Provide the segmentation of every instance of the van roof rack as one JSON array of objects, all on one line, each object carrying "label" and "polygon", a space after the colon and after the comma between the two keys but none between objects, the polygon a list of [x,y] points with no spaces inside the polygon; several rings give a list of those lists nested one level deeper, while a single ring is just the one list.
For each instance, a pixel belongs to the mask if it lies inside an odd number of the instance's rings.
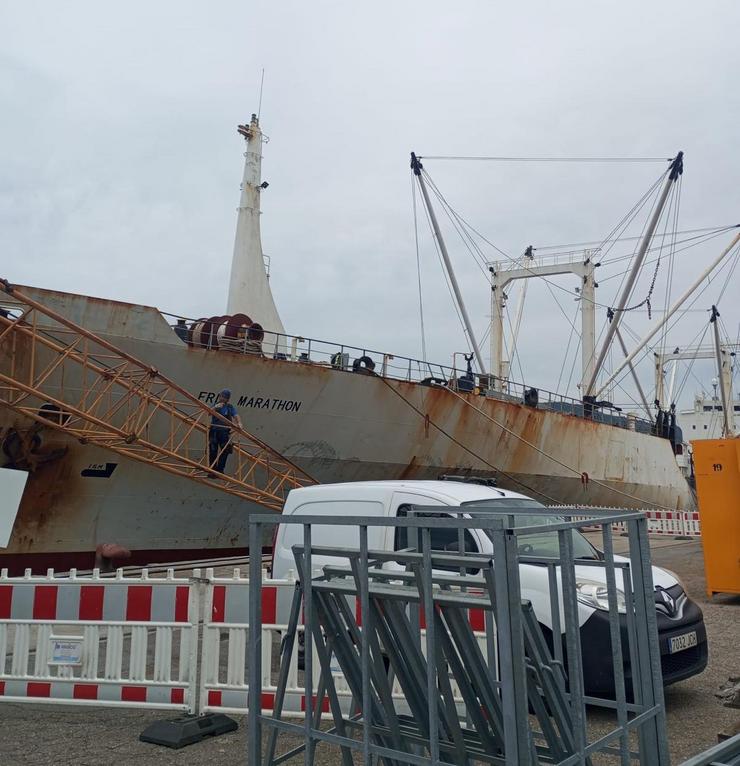
[{"label": "van roof rack", "polygon": [[474,484],[482,486],[492,487],[496,487],[497,483],[496,479],[492,477],[469,476],[446,474],[438,475],[438,480],[443,481],[451,481]]}]

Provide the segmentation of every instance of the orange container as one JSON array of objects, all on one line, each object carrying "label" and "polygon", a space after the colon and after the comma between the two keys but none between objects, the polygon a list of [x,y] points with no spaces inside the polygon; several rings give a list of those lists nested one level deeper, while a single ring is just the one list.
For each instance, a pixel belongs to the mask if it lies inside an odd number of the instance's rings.
[{"label": "orange container", "polygon": [[710,597],[716,593],[740,594],[740,439],[699,440],[692,442],[704,557],[707,591]]}]

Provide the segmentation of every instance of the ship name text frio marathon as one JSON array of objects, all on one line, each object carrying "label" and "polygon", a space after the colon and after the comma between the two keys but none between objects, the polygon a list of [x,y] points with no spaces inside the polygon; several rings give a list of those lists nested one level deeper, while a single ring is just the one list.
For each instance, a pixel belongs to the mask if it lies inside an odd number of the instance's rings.
[{"label": "ship name text frio marathon", "polygon": [[[301,407],[302,401],[293,400],[270,397],[259,397],[244,395],[237,397],[231,397],[236,406],[285,412],[297,413]],[[203,402],[208,405],[215,405],[216,401],[217,393],[209,391],[200,391],[198,395],[198,400]]]}]

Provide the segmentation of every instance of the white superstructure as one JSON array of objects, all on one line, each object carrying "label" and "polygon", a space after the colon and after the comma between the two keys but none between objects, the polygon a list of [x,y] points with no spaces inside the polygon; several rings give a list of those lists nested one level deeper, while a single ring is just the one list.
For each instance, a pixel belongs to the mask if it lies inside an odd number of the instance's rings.
[{"label": "white superstructure", "polygon": [[[689,442],[701,439],[717,439],[722,438],[723,419],[723,406],[722,401],[717,391],[717,384],[714,382],[714,394],[710,396],[704,392],[695,395],[693,409],[680,410],[679,423],[683,432],[684,439]],[[736,432],[740,427],[740,400],[734,398],[732,406],[734,423]]]}]

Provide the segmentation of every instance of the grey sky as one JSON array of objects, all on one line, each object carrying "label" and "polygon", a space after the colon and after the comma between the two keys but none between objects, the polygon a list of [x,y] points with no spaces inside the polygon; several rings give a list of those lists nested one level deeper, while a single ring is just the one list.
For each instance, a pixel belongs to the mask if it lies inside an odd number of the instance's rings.
[{"label": "grey sky", "polygon": [[[740,167],[737,148],[740,7],[734,2],[575,3],[305,2],[4,3],[0,13],[0,224],[3,239],[0,273],[13,281],[149,304],[191,316],[218,314],[225,306],[243,149],[234,127],[256,110],[260,69],[266,69],[261,125],[271,140],[264,149],[263,246],[272,259],[272,289],[288,331],[412,355],[421,353],[408,153],[420,154],[669,156],[686,150],[680,229],[740,222],[736,193]],[[608,166],[457,164],[428,161],[425,166],[455,208],[502,249],[516,256],[526,247],[600,239],[661,173],[661,164]],[[569,330],[545,285],[532,285],[519,352],[528,382],[548,388],[556,385]],[[465,345],[427,232],[420,229],[429,357],[444,362]],[[489,292],[482,275],[451,231],[445,231],[479,334],[487,323]],[[673,296],[730,238],[730,234],[677,256]],[[720,307],[726,327],[734,336],[740,319],[736,277]],[[697,311],[669,338],[672,346],[690,341],[707,320]],[[612,304],[617,280],[607,281],[596,299]],[[663,306],[667,270],[658,279],[654,306]],[[573,296],[557,291],[568,314],[576,310]],[[719,288],[709,290],[695,308],[707,309]],[[707,383],[713,372],[705,363],[694,370]],[[629,322],[637,330],[649,326],[644,315]]]}]

